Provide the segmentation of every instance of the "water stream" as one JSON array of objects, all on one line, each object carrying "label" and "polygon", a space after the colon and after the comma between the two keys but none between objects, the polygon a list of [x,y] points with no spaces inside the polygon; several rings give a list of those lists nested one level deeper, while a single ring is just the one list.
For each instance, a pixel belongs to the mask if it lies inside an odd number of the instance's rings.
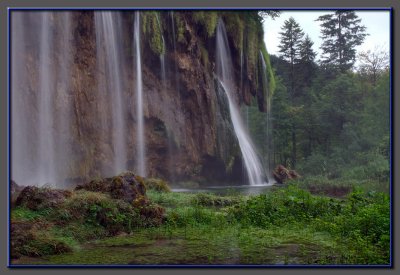
[{"label": "water stream", "polygon": [[105,76],[105,84],[107,96],[107,103],[111,106],[112,140],[112,145],[114,156],[113,167],[114,165],[114,175],[126,170],[127,158],[127,154],[126,147],[127,143],[126,134],[126,123],[125,114],[126,110],[124,100],[122,73],[121,48],[120,41],[122,41],[122,34],[120,29],[121,23],[121,15],[117,12],[105,11],[95,12],[95,22],[96,32],[99,36],[97,40],[97,48],[100,52],[100,56],[105,56],[103,61]]},{"label": "water stream", "polygon": [[269,179],[272,180],[272,171],[274,166],[273,153],[274,155],[273,148],[272,122],[271,103],[271,99],[270,90],[268,84],[268,78],[266,65],[263,53],[260,50],[260,58],[262,66],[263,78],[263,88],[265,92],[266,102],[266,134],[265,139],[267,152],[263,155],[265,156],[264,163],[266,167],[266,174]]},{"label": "water stream", "polygon": [[239,112],[239,108],[234,98],[235,86],[235,82],[231,57],[230,49],[225,27],[223,21],[219,19],[216,36],[216,63],[218,79],[227,97],[229,104],[229,109],[231,118],[235,133],[239,143],[240,148],[245,165],[250,185],[264,185],[268,180],[264,175],[263,168],[255,150],[249,135],[244,126]]},{"label": "water stream", "polygon": [[136,163],[137,171],[141,176],[145,177],[146,175],[145,143],[144,128],[143,103],[143,92],[141,60],[140,39],[140,15],[139,11],[135,12],[134,37],[134,43],[136,55],[136,105],[137,133],[136,137],[137,139],[137,161]]}]

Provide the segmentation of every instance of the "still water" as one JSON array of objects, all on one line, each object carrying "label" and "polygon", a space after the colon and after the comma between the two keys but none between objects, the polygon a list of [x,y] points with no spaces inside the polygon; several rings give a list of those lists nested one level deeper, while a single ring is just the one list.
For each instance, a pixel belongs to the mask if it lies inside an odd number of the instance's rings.
[{"label": "still water", "polygon": [[233,195],[237,194],[246,195],[252,195],[263,194],[271,191],[280,187],[280,185],[240,185],[238,186],[214,186],[195,188],[172,188],[173,193],[174,192],[197,193],[211,193],[219,195]]}]

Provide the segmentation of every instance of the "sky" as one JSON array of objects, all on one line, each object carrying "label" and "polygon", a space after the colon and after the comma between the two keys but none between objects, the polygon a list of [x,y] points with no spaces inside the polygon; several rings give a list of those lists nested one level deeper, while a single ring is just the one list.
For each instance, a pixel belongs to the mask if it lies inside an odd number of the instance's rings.
[{"label": "sky", "polygon": [[[269,17],[264,20],[264,38],[267,49],[270,54],[279,55],[279,50],[278,46],[280,41],[280,33],[285,20],[289,19],[291,16],[298,22],[304,33],[309,35],[312,41],[314,42],[313,49],[320,54],[321,50],[319,49],[322,43],[322,39],[320,37],[320,21],[314,21],[320,16],[330,13],[330,11],[282,11],[280,16],[273,20]],[[366,27],[366,32],[370,34],[370,35],[366,37],[363,44],[357,47],[357,53],[361,51],[373,50],[377,46],[389,52],[390,42],[390,15],[389,11],[357,11],[356,13],[361,20],[361,24]],[[320,56],[318,54],[317,59],[318,60]]]}]

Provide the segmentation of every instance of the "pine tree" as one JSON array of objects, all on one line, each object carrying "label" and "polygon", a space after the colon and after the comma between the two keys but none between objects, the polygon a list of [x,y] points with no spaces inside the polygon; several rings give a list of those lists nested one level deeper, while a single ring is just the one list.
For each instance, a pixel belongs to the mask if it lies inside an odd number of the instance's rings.
[{"label": "pine tree", "polygon": [[[300,60],[300,47],[304,33],[301,28],[299,24],[295,21],[293,17],[291,17],[285,21],[280,33],[281,37],[279,48],[280,48],[281,58],[288,62],[290,66],[290,75],[289,79],[290,85],[290,90],[289,97],[291,100],[291,104],[294,108],[296,93],[295,66]],[[292,168],[295,168],[296,164],[296,143],[297,145],[296,136],[296,126],[293,118],[292,123],[291,131],[292,137]]]},{"label": "pine tree", "polygon": [[315,44],[314,43],[307,34],[306,36],[299,46],[300,58],[300,60],[298,66],[299,75],[301,84],[300,82],[299,86],[304,87],[309,87],[313,78],[316,68],[315,57],[316,59],[316,52],[311,47]]},{"label": "pine tree", "polygon": [[289,19],[285,21],[282,28],[282,32],[278,33],[281,35],[281,39],[279,47],[280,48],[279,52],[281,53],[281,57],[292,65],[298,62],[300,58],[300,53],[299,49],[304,33],[299,25],[292,16]]},{"label": "pine tree", "polygon": [[300,59],[302,63],[310,63],[314,62],[316,56],[316,52],[312,49],[312,47],[314,44],[314,43],[307,34],[306,36],[300,45]]},{"label": "pine tree", "polygon": [[360,20],[354,11],[343,10],[339,10],[334,13],[321,16],[315,21],[321,21],[321,31],[322,35],[321,37],[324,41],[321,47],[323,54],[322,62],[332,64],[338,67],[341,72],[344,72],[352,67],[355,61],[356,53],[355,47],[362,44],[367,34],[365,32],[365,26],[360,25],[361,19]]}]

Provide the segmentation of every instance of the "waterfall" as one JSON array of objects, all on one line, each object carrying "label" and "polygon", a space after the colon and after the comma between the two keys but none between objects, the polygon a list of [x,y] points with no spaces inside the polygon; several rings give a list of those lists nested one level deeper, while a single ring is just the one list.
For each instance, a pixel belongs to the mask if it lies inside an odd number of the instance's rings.
[{"label": "waterfall", "polygon": [[157,12],[156,17],[159,29],[160,30],[162,43],[163,51],[160,55],[161,74],[162,86],[162,87],[165,91],[166,87],[166,73],[165,62],[166,46],[163,34],[162,35],[163,29],[162,31],[161,23],[159,17]]},{"label": "waterfall", "polygon": [[71,16],[72,16],[71,12],[61,12],[56,14],[59,18],[62,25],[61,34],[61,39],[58,40],[58,48],[61,50],[59,55],[57,75],[56,103],[55,103],[57,110],[55,114],[57,131],[56,132],[55,148],[56,152],[56,165],[58,174],[56,178],[63,179],[68,178],[70,174],[71,165],[73,157],[71,151],[71,124],[72,108],[71,99],[69,91],[72,79],[71,68],[73,54]]},{"label": "waterfall", "polygon": [[11,33],[11,45],[10,49],[11,53],[11,116],[12,120],[10,126],[11,136],[10,140],[11,178],[18,183],[25,183],[30,180],[29,184],[37,184],[36,171],[36,160],[35,160],[37,145],[37,140],[33,124],[26,119],[30,116],[36,120],[36,112],[30,112],[32,104],[29,99],[29,89],[27,89],[27,82],[28,74],[26,66],[26,56],[27,46],[25,25],[24,19],[26,15],[22,12],[13,12],[11,19],[12,26]]},{"label": "waterfall", "polygon": [[238,140],[243,159],[245,164],[250,185],[260,185],[265,184],[262,166],[255,151],[250,138],[243,125],[240,115],[238,105],[234,99],[234,75],[232,69],[233,68],[229,46],[225,28],[223,21],[219,18],[216,37],[216,66],[218,79],[227,97],[229,104],[229,109],[232,122],[236,136]]},{"label": "waterfall", "polygon": [[110,113],[112,122],[111,136],[114,156],[114,169],[113,173],[117,174],[126,169],[127,157],[126,146],[127,146],[125,118],[125,111],[123,88],[123,81],[121,75],[121,53],[122,49],[120,46],[122,39],[122,35],[120,31],[120,14],[116,12],[106,11],[97,11],[95,14],[95,24],[97,37],[96,38],[98,53],[98,57],[104,56],[104,60],[99,63],[104,65],[105,75],[104,83],[107,95],[107,102],[111,109]]},{"label": "waterfall", "polygon": [[142,75],[141,61],[140,40],[140,15],[139,11],[135,11],[134,36],[134,44],[136,52],[136,101],[137,117],[136,115],[137,123],[137,159],[136,168],[138,173],[142,176],[146,176],[146,170],[145,147],[144,127],[143,104],[143,98]]},{"label": "waterfall", "polygon": [[40,184],[51,183],[55,183],[55,153],[53,129],[53,102],[55,86],[54,81],[53,53],[54,45],[53,34],[51,28],[50,19],[51,13],[47,12],[43,12],[41,15],[40,38],[39,51],[39,65],[38,69],[39,75],[39,88],[37,101],[38,111],[38,135],[39,140],[37,158],[37,168],[38,181]]},{"label": "waterfall", "polygon": [[265,162],[267,170],[267,175],[270,180],[272,180],[272,172],[274,163],[273,162],[273,145],[272,126],[271,103],[271,99],[270,90],[268,86],[268,78],[266,65],[263,53],[260,51],[259,55],[260,57],[262,68],[262,80],[263,90],[265,91],[266,101],[266,135],[265,140],[267,149]]},{"label": "waterfall", "polygon": [[[12,70],[11,89],[12,104],[11,109],[12,123],[11,128],[12,178],[21,184],[45,185],[43,184],[59,185],[63,179],[69,175],[71,159],[70,136],[70,101],[68,92],[71,80],[70,65],[72,61],[71,28],[71,12],[54,13],[48,12],[29,13],[23,12],[17,12],[12,15]],[[33,23],[37,24],[37,35],[30,35],[29,30]],[[37,63],[29,63],[29,57],[37,56]],[[38,74],[28,73],[31,65]],[[58,32],[54,31],[54,26],[63,26]],[[29,87],[33,87],[33,93]]]},{"label": "waterfall", "polygon": [[[170,13],[171,19],[172,29],[172,33],[173,51],[174,55],[176,55],[176,41],[177,39],[175,29],[175,27],[174,14],[172,10]],[[179,79],[178,71],[177,66],[177,62],[174,62],[175,76],[175,85],[178,92],[178,93],[180,92]]]}]

